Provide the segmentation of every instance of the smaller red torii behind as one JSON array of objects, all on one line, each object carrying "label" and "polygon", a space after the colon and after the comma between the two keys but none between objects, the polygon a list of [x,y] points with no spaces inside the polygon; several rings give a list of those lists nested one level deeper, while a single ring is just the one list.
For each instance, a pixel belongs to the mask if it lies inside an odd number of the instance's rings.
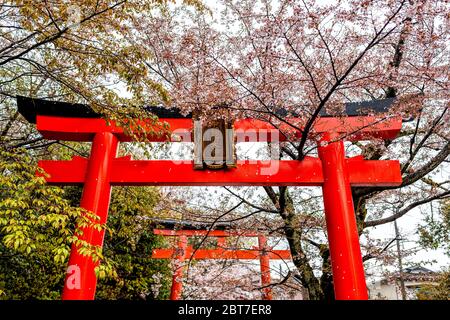
[{"label": "smaller red torii behind", "polygon": [[[154,229],[154,234],[166,236],[171,236],[178,237],[177,249],[153,249],[152,258],[161,259],[177,259],[177,264],[173,274],[170,300],[180,300],[182,291],[183,263],[186,259],[206,260],[207,259],[221,259],[260,260],[261,279],[262,291],[262,300],[272,300],[272,292],[270,286],[271,282],[270,269],[270,260],[275,259],[279,260],[284,259],[291,259],[291,255],[289,250],[273,250],[267,246],[267,240],[266,236],[253,232],[243,232],[219,230],[180,230]],[[226,239],[233,236],[248,237],[258,237],[258,247],[253,249],[230,249],[224,248]],[[195,250],[192,246],[188,246],[188,237],[195,237],[197,236],[212,237],[217,238],[218,249],[199,249]]]}]

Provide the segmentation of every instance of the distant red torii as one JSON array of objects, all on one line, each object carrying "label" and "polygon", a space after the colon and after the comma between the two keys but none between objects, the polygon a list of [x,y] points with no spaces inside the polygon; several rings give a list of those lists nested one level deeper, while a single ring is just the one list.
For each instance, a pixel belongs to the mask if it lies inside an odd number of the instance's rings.
[{"label": "distant red torii", "polygon": [[[272,300],[270,265],[270,260],[276,259],[277,260],[282,259],[286,260],[291,259],[290,250],[274,250],[267,246],[267,237],[260,233],[218,230],[180,230],[154,229],[154,234],[166,236],[178,237],[177,248],[173,249],[153,249],[152,258],[161,259],[176,259],[178,264],[173,274],[170,299],[173,300],[179,300],[182,292],[183,262],[187,259],[201,260],[218,259],[255,260],[260,260],[262,296],[263,300]],[[258,247],[251,249],[235,249],[225,248],[227,238],[232,236],[247,237],[258,237]],[[188,238],[197,236],[217,238],[217,249],[195,249],[188,245]]]}]

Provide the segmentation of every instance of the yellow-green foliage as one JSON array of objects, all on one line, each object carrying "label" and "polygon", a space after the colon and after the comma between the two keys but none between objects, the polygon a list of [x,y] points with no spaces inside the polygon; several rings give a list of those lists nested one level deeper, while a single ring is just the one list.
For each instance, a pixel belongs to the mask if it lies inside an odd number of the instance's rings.
[{"label": "yellow-green foliage", "polygon": [[[96,223],[97,217],[75,206],[70,205],[69,201],[64,198],[64,190],[58,187],[46,185],[43,174],[28,154],[21,150],[8,151],[0,148],[0,221],[1,241],[8,248],[23,253],[40,252],[52,250],[55,262],[64,262],[69,254],[69,247],[71,243],[84,244],[78,237],[78,233],[73,228],[75,220],[81,227],[90,226],[99,229],[100,225]],[[96,249],[86,246],[82,249],[87,253]]]},{"label": "yellow-green foliage", "polygon": [[0,299],[59,299],[63,284],[66,266],[71,244],[76,243],[86,255],[90,255],[94,260],[101,259],[103,263],[96,269],[99,280],[97,297],[101,299],[143,299],[159,299],[167,297],[170,284],[170,269],[166,260],[151,259],[152,248],[161,246],[163,239],[153,235],[151,218],[153,214],[153,209],[159,199],[159,194],[156,188],[141,187],[133,188],[126,187],[114,188],[107,228],[104,251],[96,247],[91,247],[79,239],[75,231],[75,223],[82,226],[89,226],[99,229],[105,227],[95,223],[97,217],[77,207],[81,196],[81,187],[67,187],[61,188],[47,185],[42,177],[36,177],[37,167],[29,154],[22,150],[8,151],[0,148]]}]

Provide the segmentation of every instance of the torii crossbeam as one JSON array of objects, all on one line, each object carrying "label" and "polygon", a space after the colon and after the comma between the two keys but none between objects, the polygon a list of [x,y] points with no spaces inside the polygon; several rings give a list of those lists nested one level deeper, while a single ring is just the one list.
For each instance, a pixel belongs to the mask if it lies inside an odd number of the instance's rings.
[{"label": "torii crossbeam", "polygon": [[[129,157],[116,158],[119,142],[131,140],[120,127],[103,119],[87,106],[18,97],[19,110],[29,122],[36,123],[37,129],[45,138],[52,139],[93,142],[89,159],[76,157],[68,161],[40,161],[38,165],[49,174],[48,183],[59,185],[80,184],[84,186],[80,206],[100,216],[100,223],[106,223],[112,185],[160,186],[164,185],[183,186],[263,186],[267,185],[286,186],[322,186],[335,293],[336,299],[367,299],[368,297],[351,192],[351,186],[396,186],[402,184],[399,161],[389,160],[366,161],[362,157],[346,158],[344,144],[339,135],[345,134],[347,140],[366,140],[376,138],[393,139],[402,127],[402,118],[391,118],[374,115],[364,116],[356,112],[354,107],[371,108],[377,113],[377,103],[383,112],[391,102],[386,100],[348,105],[350,111],[347,117],[323,117],[316,121],[313,130],[322,137],[318,145],[319,158],[307,157],[301,161],[273,160],[268,162],[254,161],[238,161],[236,167],[219,171],[210,170],[196,171],[191,162],[180,163],[167,160],[133,160]],[[73,246],[62,299],[94,299],[96,284],[95,268],[99,262],[93,262],[91,258],[80,254],[77,247]],[[156,108],[152,110],[159,118],[159,123],[144,120],[140,122],[141,127],[151,129],[147,141],[169,141],[172,134],[192,134],[193,124],[191,117],[174,112]],[[236,119],[234,125],[238,141],[246,141],[246,130],[251,130],[262,141],[271,141],[277,129],[265,122],[253,119]],[[85,227],[82,239],[93,245],[103,246],[104,232]],[[269,164],[278,166],[278,171],[268,175],[263,173]],[[162,129],[166,124],[169,128],[169,136],[163,136],[153,133]],[[68,283],[75,276],[79,277],[78,287]],[[300,119],[289,118],[294,123]],[[302,132],[295,132],[299,138]]]},{"label": "torii crossbeam", "polygon": [[[270,267],[270,260],[291,260],[291,255],[289,250],[275,250],[267,246],[267,237],[259,233],[218,230],[180,230],[154,229],[154,234],[174,237],[178,238],[176,249],[153,249],[152,258],[161,259],[175,259],[177,263],[173,274],[170,298],[172,300],[179,300],[182,294],[183,262],[187,259],[201,260],[222,259],[249,260],[259,260],[260,264],[262,295],[262,300],[272,300],[272,292],[270,286],[271,282]],[[226,247],[226,239],[230,237],[258,237],[258,247],[251,249],[232,249]],[[217,249],[195,249],[188,245],[188,237],[198,237],[200,236],[205,237],[217,238]]]}]

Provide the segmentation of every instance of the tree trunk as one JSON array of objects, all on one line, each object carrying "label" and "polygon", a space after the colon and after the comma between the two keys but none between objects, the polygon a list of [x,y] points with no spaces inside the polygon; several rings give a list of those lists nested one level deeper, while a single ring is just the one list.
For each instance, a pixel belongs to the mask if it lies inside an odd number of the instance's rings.
[{"label": "tree trunk", "polygon": [[310,300],[323,300],[324,296],[320,284],[318,280],[315,276],[307,258],[303,250],[300,239],[301,237],[301,232],[297,229],[291,227],[288,222],[284,225],[284,229],[290,248],[293,259],[294,264],[297,268],[299,272],[301,282],[303,286],[307,289],[308,295]]},{"label": "tree trunk", "polygon": [[364,225],[367,213],[366,203],[367,199],[367,197],[358,195],[357,196],[355,192],[356,188],[352,188],[352,195],[353,201],[356,220],[358,232],[359,237],[361,235],[364,229]]},{"label": "tree trunk", "polygon": [[319,281],[314,275],[312,267],[310,266],[308,258],[303,250],[301,239],[302,239],[302,229],[295,222],[295,212],[292,200],[287,193],[286,189],[286,205],[284,214],[282,215],[284,222],[284,231],[289,244],[294,264],[298,269],[302,285],[306,288],[310,300],[324,300],[324,295]]},{"label": "tree trunk", "polygon": [[333,280],[331,262],[329,247],[326,245],[322,245],[320,249],[320,255],[323,261],[322,266],[322,275],[320,279],[320,283],[321,289],[323,293],[325,301],[331,301],[335,300]]}]

